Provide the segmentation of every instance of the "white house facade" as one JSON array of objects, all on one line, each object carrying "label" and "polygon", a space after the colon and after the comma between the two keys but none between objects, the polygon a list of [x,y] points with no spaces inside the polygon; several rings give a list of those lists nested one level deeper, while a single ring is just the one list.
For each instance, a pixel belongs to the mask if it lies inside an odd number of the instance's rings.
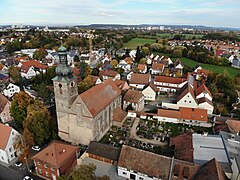
[{"label": "white house facade", "polygon": [[7,97],[10,98],[15,94],[20,92],[20,87],[11,83],[6,87],[7,88],[3,90],[3,94]]},{"label": "white house facade", "polygon": [[6,164],[8,164],[16,158],[18,153],[17,152],[14,148],[13,145],[16,138],[16,137],[20,135],[16,130],[11,127],[8,126],[3,124],[0,124],[0,133],[1,137],[0,150],[0,161]]}]

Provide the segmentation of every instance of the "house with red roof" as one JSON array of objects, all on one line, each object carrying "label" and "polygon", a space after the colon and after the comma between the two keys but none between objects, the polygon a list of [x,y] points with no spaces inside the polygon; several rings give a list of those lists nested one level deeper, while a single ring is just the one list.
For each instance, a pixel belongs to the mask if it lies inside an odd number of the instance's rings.
[{"label": "house with red roof", "polygon": [[148,101],[153,101],[155,100],[158,93],[159,93],[159,89],[152,83],[148,84],[150,85],[145,86],[143,90],[142,89],[143,96],[144,94],[144,99]]},{"label": "house with red roof", "polygon": [[67,173],[77,164],[77,160],[78,156],[79,148],[75,146],[63,142],[57,141],[53,141],[44,149],[32,157],[32,159],[34,162],[35,167],[37,175],[45,179],[50,179],[54,180],[58,179],[58,177]]},{"label": "house with red roof", "polygon": [[133,90],[132,91],[131,89],[127,91],[123,98],[123,108],[124,110],[128,108],[130,105],[134,110],[139,112],[140,111],[144,108],[144,97],[141,91]]},{"label": "house with red roof", "polygon": [[145,74],[147,71],[147,65],[145,64],[138,64],[137,68],[139,72]]},{"label": "house with red roof", "polygon": [[134,87],[134,88],[142,90],[151,80],[151,76],[150,74],[146,74],[132,73],[130,79],[130,87]]},{"label": "house with red roof", "polygon": [[103,81],[104,81],[111,78],[113,81],[118,80],[121,78],[120,74],[116,71],[109,69],[107,70],[103,70],[99,72],[99,77],[102,77]]},{"label": "house with red roof", "polygon": [[164,67],[164,64],[158,63],[153,63],[152,66],[149,71],[150,71],[151,74],[159,75],[163,73],[165,65]]},{"label": "house with red roof", "polygon": [[181,88],[187,83],[187,79],[181,78],[170,77],[164,76],[156,76],[154,80],[154,85],[156,85],[160,92],[175,92]]},{"label": "house with red roof", "polygon": [[4,164],[8,165],[11,163],[9,162],[16,161],[17,159],[17,155],[20,153],[15,150],[13,145],[14,145],[15,138],[20,135],[16,130],[11,127],[7,125],[1,124],[0,122],[0,162],[4,163]]},{"label": "house with red roof", "polygon": [[34,60],[31,60],[27,61],[23,61],[18,64],[19,70],[20,68],[21,76],[27,78],[25,79],[30,79],[35,76],[41,72],[45,73],[47,68],[49,67],[47,66],[42,64],[38,61]]},{"label": "house with red roof", "polygon": [[4,123],[8,122],[13,120],[13,119],[10,114],[10,111],[11,103],[5,96],[0,93],[0,120]]}]

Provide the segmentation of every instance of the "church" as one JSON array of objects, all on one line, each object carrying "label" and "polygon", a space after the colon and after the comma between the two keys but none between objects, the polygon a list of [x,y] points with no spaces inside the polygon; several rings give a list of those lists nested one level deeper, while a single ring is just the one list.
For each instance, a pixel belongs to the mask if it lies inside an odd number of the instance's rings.
[{"label": "church", "polygon": [[66,141],[70,142],[74,144],[81,144],[88,145],[90,141],[98,141],[102,138],[112,125],[113,119],[113,114],[116,109],[121,106],[122,97],[121,95],[121,91],[112,79],[108,79],[101,84],[99,84],[82,93],[83,94],[78,94],[77,78],[73,74],[73,69],[68,65],[67,56],[67,51],[65,47],[61,46],[58,50],[59,59],[60,61],[58,66],[56,69],[56,75],[53,79],[56,107],[57,118],[58,124],[58,134],[60,138]]}]

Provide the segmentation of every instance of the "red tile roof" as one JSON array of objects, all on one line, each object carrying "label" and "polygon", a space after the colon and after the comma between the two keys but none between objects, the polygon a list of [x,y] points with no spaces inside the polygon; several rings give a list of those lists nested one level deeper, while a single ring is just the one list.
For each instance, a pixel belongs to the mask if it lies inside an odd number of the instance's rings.
[{"label": "red tile roof", "polygon": [[154,63],[152,65],[152,69],[155,70],[163,70],[164,66],[164,64]]},{"label": "red tile roof", "polygon": [[123,100],[129,102],[134,103],[138,103],[143,96],[142,92],[141,91],[133,90],[128,90],[124,96]]},{"label": "red tile roof", "polygon": [[137,69],[142,71],[146,69],[147,68],[145,64],[138,64],[138,65]]},{"label": "red tile roof", "polygon": [[79,76],[80,74],[80,70],[76,68],[73,68],[73,75],[75,76]]},{"label": "red tile roof", "polygon": [[121,95],[121,91],[117,86],[112,79],[109,79],[105,81],[104,82],[93,87],[79,95],[87,107],[90,112],[93,116],[94,117],[109,105],[114,100],[119,96]]},{"label": "red tile roof", "polygon": [[34,66],[32,67],[40,69],[45,69],[49,67],[47,66],[42,64],[38,61],[34,60],[28,60],[30,61],[21,62],[23,66],[28,67]]},{"label": "red tile roof", "polygon": [[205,109],[194,108],[180,107],[179,110],[180,111],[174,110],[158,109],[158,114],[156,115],[163,117],[167,117],[186,120],[191,120],[207,122],[208,121],[208,117],[207,110]]},{"label": "red tile roof", "polygon": [[208,99],[204,97],[198,99],[198,104],[205,103],[206,102],[211,105],[213,106],[212,100],[211,102],[209,99]]},{"label": "red tile roof", "polygon": [[117,71],[112,70],[108,69],[108,70],[103,71],[105,70],[103,70],[99,72],[99,76],[103,76],[114,77],[119,74]]},{"label": "red tile roof", "polygon": [[121,151],[118,163],[118,166],[144,174],[154,177],[160,178],[163,179],[168,179],[171,163],[171,158],[156,154],[146,151],[123,145]]},{"label": "red tile roof", "polygon": [[220,165],[214,157],[213,159],[209,161],[202,165],[198,171],[197,172],[192,179],[195,180],[226,180],[228,179],[221,167]]},{"label": "red tile roof", "polygon": [[8,99],[3,95],[0,93],[0,113],[1,113],[7,104],[8,103]]},{"label": "red tile roof", "polygon": [[184,133],[175,137],[170,138],[170,146],[173,146],[174,144],[174,157],[178,159],[190,162],[193,162],[193,149],[192,132],[190,131],[186,133]]},{"label": "red tile roof", "polygon": [[181,107],[180,106],[179,111],[181,114],[181,118],[184,119],[189,120],[193,120],[207,122],[208,120],[208,116],[207,111],[206,109],[192,108]]},{"label": "red tile roof", "polygon": [[0,123],[0,149],[4,149],[3,150],[6,148],[10,135],[10,134],[12,130],[12,128],[6,125]]},{"label": "red tile roof", "polygon": [[149,83],[151,79],[151,75],[149,74],[142,74],[132,73],[131,76],[130,83],[133,84],[141,84],[145,85]]},{"label": "red tile roof", "polygon": [[181,118],[181,113],[179,111],[173,110],[159,109],[158,110],[158,116],[167,117],[179,119]]},{"label": "red tile roof", "polygon": [[58,141],[54,141],[44,149],[32,157],[33,160],[41,161],[46,163],[57,168],[60,168],[66,159],[68,159],[73,153],[76,154],[76,150],[77,152],[79,148],[75,146],[71,145]]},{"label": "red tile roof", "polygon": [[113,121],[120,122],[121,122],[126,118],[127,114],[128,113],[124,111],[120,108],[122,107],[120,107],[116,108],[116,110],[114,112],[113,117]]},{"label": "red tile roof", "polygon": [[204,84],[200,85],[195,91],[196,93],[196,97],[197,96],[203,92],[204,92],[208,93],[212,98],[212,96],[210,92],[206,86],[204,85],[206,84]]},{"label": "red tile roof", "polygon": [[182,78],[178,78],[163,76],[156,76],[155,81],[158,82],[164,82],[174,84],[180,84],[186,81],[186,79]]}]

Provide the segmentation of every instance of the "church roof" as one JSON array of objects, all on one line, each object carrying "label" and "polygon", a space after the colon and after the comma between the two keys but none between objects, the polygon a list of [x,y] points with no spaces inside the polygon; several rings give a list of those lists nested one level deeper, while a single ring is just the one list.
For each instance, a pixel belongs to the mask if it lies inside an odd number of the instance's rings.
[{"label": "church roof", "polygon": [[105,108],[110,104],[111,104],[114,99],[116,99],[120,94],[121,96],[121,91],[111,78],[105,81],[104,82],[93,87],[79,95],[83,101],[90,112],[93,116],[94,117],[98,114]]}]

